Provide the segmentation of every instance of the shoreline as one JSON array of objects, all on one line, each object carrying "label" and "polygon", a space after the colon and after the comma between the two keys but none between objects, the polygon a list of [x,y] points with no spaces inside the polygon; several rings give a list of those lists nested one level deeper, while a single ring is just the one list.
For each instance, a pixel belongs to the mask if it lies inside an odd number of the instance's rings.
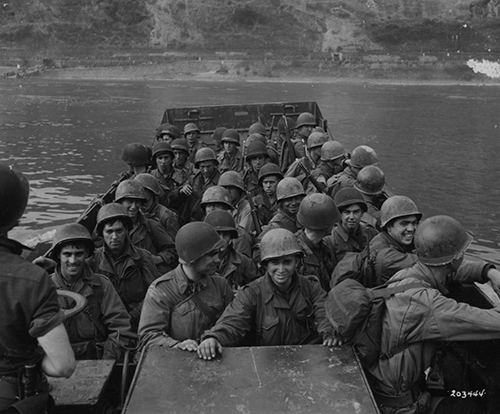
[{"label": "shoreline", "polygon": [[[142,64],[136,65],[85,67],[48,68],[30,76],[6,78],[5,80],[20,80],[37,79],[63,81],[136,81],[225,82],[276,83],[348,84],[403,86],[500,86],[500,80],[491,78],[466,80],[454,79],[439,77],[439,71],[436,71],[436,78],[430,79],[420,79],[421,71],[415,70],[399,77],[394,72],[388,77],[372,76],[371,70],[359,71],[350,76],[345,76],[333,73],[329,75],[325,72],[318,74],[310,73],[314,70],[303,70],[290,73],[276,73],[271,76],[255,75],[245,75],[234,73],[218,73],[216,68],[199,67],[195,64],[188,68],[184,65]],[[16,71],[11,67],[0,67],[0,72]]]}]

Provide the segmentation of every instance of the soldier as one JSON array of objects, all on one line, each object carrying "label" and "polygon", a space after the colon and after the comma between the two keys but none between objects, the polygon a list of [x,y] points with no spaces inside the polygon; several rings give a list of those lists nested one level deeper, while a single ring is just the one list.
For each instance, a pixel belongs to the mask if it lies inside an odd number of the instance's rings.
[{"label": "soldier", "polygon": [[24,175],[5,165],[0,165],[0,268],[0,334],[0,410],[7,412],[22,412],[16,406],[23,405],[27,402],[19,392],[22,388],[21,378],[25,373],[25,366],[32,364],[36,365],[37,382],[33,391],[40,393],[37,399],[45,397],[36,407],[29,405],[33,412],[45,412],[48,407],[48,386],[43,374],[56,377],[70,377],[75,367],[75,358],[63,322],[64,316],[59,307],[56,290],[49,277],[43,269],[27,261],[21,257],[24,246],[8,237],[8,232],[17,225],[26,208],[29,192],[29,184]]},{"label": "soldier", "polygon": [[298,115],[296,122],[296,126],[295,126],[297,138],[294,144],[295,153],[298,158],[306,156],[307,151],[306,150],[307,139],[313,131],[313,130],[317,125],[316,119],[312,113],[305,112]]},{"label": "soldier", "polygon": [[304,227],[295,234],[299,245],[304,253],[302,261],[298,268],[301,274],[309,274],[317,276],[323,289],[327,292],[330,288],[330,278],[337,261],[330,246],[324,238],[331,233],[333,227],[340,219],[340,214],[332,199],[327,195],[319,193],[314,193],[307,196],[301,201],[297,215],[297,221]]},{"label": "soldier", "polygon": [[223,134],[221,140],[224,149],[218,154],[217,159],[219,163],[219,170],[222,174],[227,171],[231,171],[242,172],[244,166],[243,157],[238,147],[240,146],[240,135],[236,129],[226,129]]},{"label": "soldier", "polygon": [[139,333],[141,347],[153,345],[173,347],[188,351],[196,351],[199,339],[203,332],[214,324],[225,308],[232,301],[233,293],[230,286],[223,277],[215,275],[220,263],[219,254],[223,243],[215,229],[207,223],[201,222],[193,222],[182,226],[176,237],[176,248],[179,254],[179,263],[177,267],[155,281],[149,288],[143,305],[139,327]]},{"label": "soldier", "polygon": [[379,228],[380,224],[380,209],[383,203],[389,196],[384,192],[385,178],[383,171],[376,166],[371,165],[363,168],[358,174],[354,187],[361,192],[367,206],[367,208],[361,220],[374,228]]},{"label": "soldier", "polygon": [[268,143],[266,136],[257,133],[253,133],[249,135],[245,141],[244,148],[244,152],[243,154],[246,159],[248,147],[252,145],[256,142],[260,142],[266,146],[267,156],[270,158],[266,162],[279,163],[279,154],[273,146]]},{"label": "soldier", "polygon": [[[214,186],[207,189],[203,194],[200,205],[203,211],[204,217],[214,211],[225,211],[232,214],[234,209],[228,190],[220,186]],[[238,237],[233,242],[234,249],[248,257],[251,257],[252,252],[253,240],[252,236],[247,231],[240,227],[237,227]]]},{"label": "soldier", "polygon": [[195,158],[195,167],[199,170],[192,179],[192,184],[193,192],[200,198],[206,189],[217,184],[220,174],[217,168],[218,164],[215,154],[210,148],[200,148],[197,152]]},{"label": "soldier", "polygon": [[273,229],[264,235],[261,245],[262,265],[266,270],[265,275],[251,283],[239,292],[214,326],[203,334],[201,343],[198,348],[198,356],[209,361],[222,351],[222,346],[237,346],[254,328],[255,332],[254,345],[264,346],[277,345],[295,345],[313,343],[323,340],[324,346],[333,344],[331,329],[325,315],[324,302],[326,295],[315,276],[304,276],[297,273],[298,262],[303,253],[293,234],[284,229]]},{"label": "soldier", "polygon": [[413,266],[399,271],[389,281],[391,287],[411,284],[416,285],[386,299],[381,336],[382,353],[391,356],[379,359],[371,366],[365,366],[373,391],[381,412],[385,414],[398,413],[422,414],[427,413],[484,413],[487,409],[477,405],[477,401],[432,396],[424,388],[424,378],[438,350],[438,341],[476,341],[500,338],[500,308],[482,309],[459,302],[446,296],[451,283],[491,282],[497,292],[500,287],[500,273],[486,262],[464,263],[464,254],[473,239],[459,222],[448,216],[434,216],[423,221],[416,230],[415,241],[417,260]]},{"label": "soldier", "polygon": [[138,181],[130,180],[125,180],[120,183],[117,188],[115,194],[115,203],[121,204],[125,209],[132,222],[132,226],[129,232],[130,239],[133,244],[148,251],[153,255],[153,259],[155,264],[161,272],[169,270],[174,267],[177,259],[173,240],[159,222],[152,219],[146,218],[140,210],[146,201],[146,196],[144,188]]},{"label": "soldier", "polygon": [[259,134],[264,137],[268,136],[267,135],[267,130],[265,126],[259,121],[258,121],[249,126],[248,135],[255,134],[253,133]]},{"label": "soldier", "polygon": [[277,185],[276,195],[278,203],[278,211],[271,219],[268,225],[263,228],[263,233],[272,228],[284,228],[295,234],[301,227],[300,223],[297,222],[296,218],[299,207],[302,200],[306,195],[301,183],[295,177],[284,177]]},{"label": "soldier", "polygon": [[188,144],[189,156],[189,160],[193,163],[196,152],[201,148],[200,139],[200,130],[195,123],[189,123],[184,126],[184,137]]},{"label": "soldier", "polygon": [[153,145],[152,158],[153,169],[150,173],[158,182],[161,187],[161,192],[159,198],[159,202],[167,207],[168,207],[178,201],[179,195],[179,190],[184,183],[183,178],[173,167],[174,153],[170,145],[165,142],[158,142]]},{"label": "soldier", "polygon": [[124,162],[128,164],[129,170],[127,176],[129,179],[137,174],[147,172],[150,164],[150,149],[142,144],[136,143],[128,144],[123,149],[121,158]]},{"label": "soldier", "polygon": [[220,256],[220,264],[217,273],[226,279],[231,287],[235,291],[246,285],[257,278],[257,272],[254,263],[246,256],[235,250],[232,241],[238,238],[238,232],[236,228],[235,222],[232,216],[229,212],[221,210],[217,210],[208,214],[205,218],[205,222],[213,226],[221,238],[224,242]]},{"label": "soldier", "polygon": [[326,186],[329,178],[336,174],[340,173],[344,168],[344,162],[346,158],[345,150],[340,142],[336,141],[327,141],[321,146],[320,161],[317,167],[310,174],[320,183]]},{"label": "soldier", "polygon": [[347,252],[361,252],[378,232],[375,228],[365,225],[361,220],[367,208],[366,204],[361,193],[353,188],[347,187],[340,190],[335,196],[334,202],[341,214],[341,220],[339,224],[335,226],[330,237],[328,238],[337,263],[344,257]]},{"label": "soldier", "polygon": [[[295,120],[288,117],[282,116],[278,122],[277,128],[278,130],[278,134],[276,142],[276,147],[279,153],[279,165],[281,171],[286,171],[291,164],[299,157],[295,152],[295,147],[293,144],[295,141],[294,137],[295,131]],[[291,145],[287,145],[288,139]]]},{"label": "soldier", "polygon": [[253,200],[256,207],[259,220],[262,225],[266,225],[277,211],[278,205],[276,195],[277,184],[283,177],[278,165],[271,163],[267,163],[259,170],[259,190]]},{"label": "soldier", "polygon": [[[130,322],[130,317],[112,283],[107,277],[93,272],[85,260],[94,253],[94,244],[90,234],[85,227],[76,223],[65,225],[57,229],[51,247],[46,256],[53,259],[57,264],[55,271],[51,276],[53,281],[58,289],[69,290],[80,294],[87,299],[87,304],[82,312],[70,318],[64,322],[74,352],[77,359],[120,359],[122,347],[128,346],[132,336]],[[69,308],[69,301],[64,298],[65,301]]]},{"label": "soldier", "polygon": [[246,190],[250,196],[255,196],[257,192],[259,187],[258,180],[258,176],[259,172],[263,165],[269,161],[269,158],[267,150],[266,145],[260,142],[253,142],[248,145],[246,152],[246,160],[249,165],[243,176],[244,186]]},{"label": "soldier", "polygon": [[174,156],[174,161],[173,165],[175,170],[179,177],[178,181],[185,185],[194,172],[194,164],[188,160],[189,155],[189,151],[187,141],[183,138],[172,141],[171,146]]},{"label": "soldier", "polygon": [[131,318],[132,329],[136,332],[143,299],[149,286],[159,275],[152,256],[148,251],[135,246],[130,240],[129,231],[132,227],[132,221],[122,205],[115,203],[103,205],[99,211],[97,217],[96,234],[103,239],[103,246],[96,250],[90,262],[95,272],[106,276],[110,279],[127,310]]},{"label": "soldier", "polygon": [[255,231],[256,226],[253,221],[251,207],[249,202],[245,196],[245,190],[243,184],[243,180],[240,174],[234,171],[227,171],[220,176],[218,183],[218,185],[224,187],[229,193],[231,203],[234,207],[233,214],[234,219],[237,226],[242,228],[252,235]]},{"label": "soldier", "polygon": [[215,146],[214,150],[217,154],[221,151],[222,147],[222,141],[221,143],[222,136],[224,132],[227,128],[223,127],[216,127],[211,136],[212,140],[213,141]]},{"label": "soldier", "polygon": [[157,179],[153,175],[143,173],[136,176],[134,180],[138,182],[143,186],[146,198],[146,200],[141,209],[142,212],[146,218],[155,220],[159,222],[171,238],[173,241],[179,228],[177,215],[178,214],[159,203],[159,199],[161,192],[161,187]]},{"label": "soldier", "polygon": [[178,127],[169,123],[164,123],[159,126],[156,131],[156,135],[155,137],[157,142],[163,142],[170,143],[174,140],[181,138],[181,132]]},{"label": "soldier", "polygon": [[341,172],[331,177],[327,182],[329,194],[334,198],[336,193],[343,187],[353,187],[359,172],[362,168],[368,165],[375,165],[378,161],[378,157],[374,150],[370,146],[362,145],[355,148],[353,151],[350,159],[346,160],[347,167]]}]

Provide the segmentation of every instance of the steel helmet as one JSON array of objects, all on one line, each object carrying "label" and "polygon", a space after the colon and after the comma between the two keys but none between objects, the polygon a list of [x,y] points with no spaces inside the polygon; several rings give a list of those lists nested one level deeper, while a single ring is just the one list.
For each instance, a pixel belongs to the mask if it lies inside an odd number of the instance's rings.
[{"label": "steel helmet", "polygon": [[384,187],[385,183],[385,176],[382,170],[378,167],[374,165],[371,165],[364,167],[359,171],[354,187],[361,192],[368,195],[376,195],[381,193]]},{"label": "steel helmet", "polygon": [[465,252],[471,243],[473,238],[471,234],[467,233],[461,224],[455,219],[449,216],[443,215],[426,218],[417,228],[414,239],[417,255],[420,261],[429,266],[442,266],[450,263],[455,259],[460,258]]},{"label": "steel helmet", "polygon": [[296,123],[294,119],[289,117],[286,117],[286,121],[285,123],[285,118],[282,116],[278,122],[277,126],[278,132],[278,133],[283,134],[287,134],[285,133],[290,132],[295,129],[295,127]]},{"label": "steel helmet", "polygon": [[152,154],[153,159],[162,154],[170,154],[173,158],[174,156],[173,149],[169,143],[162,141],[158,141],[160,142],[157,142],[153,145]]},{"label": "steel helmet", "polygon": [[109,222],[113,222],[119,219],[129,231],[132,227],[132,220],[128,215],[125,209],[121,204],[117,203],[109,203],[102,206],[98,212],[97,217],[97,222],[95,231],[97,235],[102,235],[102,231],[105,224]]},{"label": "steel helmet", "polygon": [[216,142],[219,147],[220,145],[223,133],[228,128],[222,127],[217,127],[213,132],[211,138]]},{"label": "steel helmet", "polygon": [[267,145],[267,141],[265,137],[262,135],[257,133],[253,133],[248,136],[245,141],[245,147],[248,148],[248,146],[252,144],[252,143],[259,142],[264,143],[262,144]]},{"label": "steel helmet", "polygon": [[218,161],[217,161],[215,153],[212,149],[206,147],[202,147],[204,148],[201,148],[196,151],[194,160],[195,162],[195,167],[198,167],[199,163],[207,161],[212,161],[217,165],[218,165]]},{"label": "steel helmet", "polygon": [[295,128],[298,129],[303,126],[310,126],[315,127],[317,124],[314,115],[308,112],[302,112],[297,118],[296,124]]},{"label": "steel helmet", "polygon": [[316,131],[310,134],[307,140],[307,147],[309,150],[314,148],[321,147],[329,140],[329,136],[324,132],[320,132]]},{"label": "steel helmet", "polygon": [[222,241],[214,227],[207,223],[198,221],[194,221],[186,224],[180,228],[175,237],[175,246],[180,260],[181,260],[187,264],[191,264],[198,259],[209,253],[221,247]]},{"label": "steel helmet", "polygon": [[214,227],[217,232],[230,232],[232,238],[237,238],[238,234],[233,216],[228,211],[217,210],[210,213],[205,217],[204,221]]},{"label": "steel helmet", "polygon": [[293,233],[288,230],[281,228],[275,228],[277,229],[272,229],[265,233],[262,238],[260,244],[260,251],[261,261],[263,264],[266,260],[291,255],[303,255],[303,251],[299,245]]},{"label": "steel helmet", "polygon": [[147,200],[146,195],[142,184],[139,182],[132,179],[128,179],[121,182],[116,189],[115,196],[115,202],[119,202],[124,199],[129,198],[127,199],[132,199]]},{"label": "steel helmet", "polygon": [[29,183],[25,176],[21,173],[4,164],[0,164],[0,228],[8,227],[16,224],[23,214],[27,205],[29,194]]},{"label": "steel helmet", "polygon": [[340,213],[331,197],[321,193],[313,193],[308,195],[301,201],[297,215],[297,221],[305,228],[313,230],[323,230],[327,229],[331,230],[334,224],[340,221]]},{"label": "steel helmet", "polygon": [[378,163],[378,158],[376,153],[373,148],[365,145],[362,145],[355,148],[352,153],[351,158],[346,162],[352,167],[361,169],[366,166],[371,165]]},{"label": "steel helmet", "polygon": [[257,142],[252,142],[247,146],[246,155],[246,159],[248,160],[261,156],[269,157],[267,149],[266,144],[262,143],[263,142],[255,141]]},{"label": "steel helmet", "polygon": [[301,183],[297,178],[293,177],[286,177],[281,180],[277,183],[276,193],[277,201],[279,201],[297,196],[304,196],[306,195],[303,187]]},{"label": "steel helmet", "polygon": [[46,256],[54,260],[57,260],[60,251],[64,245],[70,242],[82,242],[87,247],[89,257],[94,252],[94,244],[91,236],[87,228],[80,224],[76,223],[72,223],[58,227],[53,238],[51,248],[47,251]]},{"label": "steel helmet", "polygon": [[367,205],[362,195],[359,191],[354,188],[350,187],[344,187],[339,191],[335,194],[334,201],[337,207],[341,212],[345,208],[350,206],[356,204],[360,205],[361,209],[365,212],[367,211]]},{"label": "steel helmet", "polygon": [[240,173],[231,170],[223,173],[219,178],[217,186],[227,187],[231,187],[229,186],[235,187],[239,189],[243,192],[245,191],[243,179]]},{"label": "steel helmet", "polygon": [[282,179],[283,179],[283,175],[278,165],[277,165],[273,163],[267,163],[263,165],[259,171],[258,178],[259,184],[261,183],[264,178],[270,176],[274,176],[278,177],[278,181]]},{"label": "steel helmet", "polygon": [[142,166],[148,164],[150,159],[150,150],[145,145],[138,143],[132,143],[126,145],[123,150],[121,158],[124,162],[134,167]]},{"label": "steel helmet", "polygon": [[176,139],[180,138],[181,134],[181,133],[180,129],[176,126],[172,124],[168,123],[165,123],[160,125],[157,129],[157,136],[165,135],[169,135],[172,139]]},{"label": "steel helmet", "polygon": [[345,156],[345,150],[343,146],[340,142],[336,141],[327,141],[322,145],[321,152],[321,161],[333,161],[337,159]]},{"label": "steel helmet", "polygon": [[194,123],[187,123],[184,127],[184,136],[185,136],[190,133],[195,132],[200,132],[200,130],[196,124]]},{"label": "steel helmet", "polygon": [[263,136],[267,135],[267,131],[265,126],[261,123],[259,122],[255,122],[249,127],[248,134],[250,135],[254,133],[255,133],[259,134]]},{"label": "steel helmet", "polygon": [[393,220],[402,217],[414,215],[417,216],[418,221],[422,217],[422,213],[418,211],[416,204],[408,197],[399,195],[397,195],[388,198],[382,205],[380,212],[381,227],[384,228]]},{"label": "steel helmet", "polygon": [[173,152],[174,149],[175,150],[183,151],[187,154],[189,154],[189,150],[187,140],[184,138],[180,138],[173,140],[170,145]]},{"label": "steel helmet", "polygon": [[231,210],[234,208],[231,202],[229,193],[227,189],[218,185],[216,186],[212,186],[206,189],[203,194],[200,205],[202,208],[208,204],[212,204],[219,203],[226,205]]},{"label": "steel helmet", "polygon": [[225,129],[222,135],[221,142],[231,142],[240,145],[240,137],[239,132],[235,129]]},{"label": "steel helmet", "polygon": [[152,192],[152,193],[157,196],[161,196],[160,195],[162,191],[161,186],[157,179],[152,175],[147,173],[140,173],[134,177],[134,180],[138,182],[146,189]]}]

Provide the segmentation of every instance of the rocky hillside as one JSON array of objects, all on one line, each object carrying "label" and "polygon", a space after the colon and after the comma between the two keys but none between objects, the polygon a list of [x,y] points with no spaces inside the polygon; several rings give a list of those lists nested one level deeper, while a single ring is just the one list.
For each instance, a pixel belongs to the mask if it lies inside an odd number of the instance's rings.
[{"label": "rocky hillside", "polygon": [[2,0],[0,12],[0,48],[7,49],[31,50],[42,53],[48,50],[69,54],[75,53],[92,54],[101,49],[128,50],[132,49],[208,53],[221,51],[244,52],[248,55],[284,55],[309,56],[336,51],[374,51],[394,53],[436,53],[460,50],[465,52],[492,53],[499,52],[500,28],[500,0],[229,0]]}]

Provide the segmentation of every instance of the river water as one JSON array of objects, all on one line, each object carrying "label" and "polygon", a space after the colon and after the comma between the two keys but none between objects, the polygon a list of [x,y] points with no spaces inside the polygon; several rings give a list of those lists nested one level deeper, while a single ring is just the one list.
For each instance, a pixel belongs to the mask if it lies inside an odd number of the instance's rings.
[{"label": "river water", "polygon": [[476,238],[475,246],[484,255],[499,254],[500,226],[500,171],[498,159],[500,154],[500,90],[494,86],[446,86],[350,84],[344,83],[325,84],[293,83],[136,81],[132,82],[80,81],[8,80],[0,81],[0,161],[12,164],[27,174],[31,184],[30,204],[21,224],[21,230],[30,230],[74,220],[97,192],[103,192],[125,166],[120,159],[121,147],[130,142],[151,143],[154,130],[159,123],[165,108],[179,106],[313,100],[317,101],[336,138],[350,150],[361,144],[371,145],[377,152],[388,183],[395,193],[411,196],[425,215],[450,214],[463,222]]}]

